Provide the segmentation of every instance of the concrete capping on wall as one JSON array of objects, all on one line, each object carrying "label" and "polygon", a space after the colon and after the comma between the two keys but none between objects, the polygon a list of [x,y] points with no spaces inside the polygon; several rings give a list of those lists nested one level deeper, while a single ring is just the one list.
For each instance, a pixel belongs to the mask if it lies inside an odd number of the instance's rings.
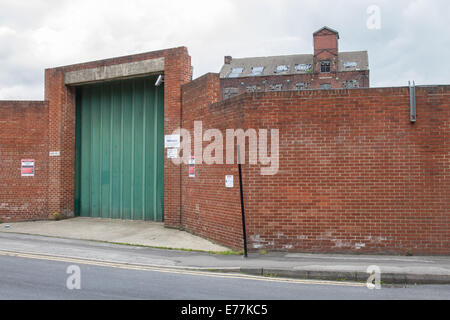
[{"label": "concrete capping on wall", "polygon": [[48,106],[48,101],[28,100],[0,100],[0,107],[8,107],[12,106],[21,107],[38,106],[39,105],[44,106],[42,107]]},{"label": "concrete capping on wall", "polygon": [[[326,97],[369,97],[390,95],[401,96],[409,96],[409,87],[405,86],[400,86],[396,87],[381,87],[359,88],[336,88],[324,90],[325,89],[314,89],[292,90],[272,91],[250,92],[239,93],[239,94],[230,98],[211,104],[210,108],[212,108],[216,105],[224,105],[222,106],[232,105],[239,101],[247,99],[258,99],[262,97],[274,97],[295,98],[300,97],[306,99],[320,99]],[[450,91],[450,85],[417,85],[416,88],[421,93],[423,89],[429,94],[437,92],[433,94],[445,94]],[[226,79],[220,79],[222,87]]]},{"label": "concrete capping on wall", "polygon": [[151,74],[163,72],[165,63],[165,57],[120,64],[108,66],[104,66],[93,68],[74,71],[65,73],[65,77],[64,81],[66,85],[76,85],[109,80],[114,80],[132,77],[143,76]]}]

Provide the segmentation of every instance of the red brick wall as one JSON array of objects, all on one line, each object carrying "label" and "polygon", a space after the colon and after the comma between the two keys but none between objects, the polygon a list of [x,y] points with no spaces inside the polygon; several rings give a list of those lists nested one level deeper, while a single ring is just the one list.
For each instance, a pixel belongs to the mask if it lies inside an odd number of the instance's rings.
[{"label": "red brick wall", "polygon": [[316,55],[322,51],[323,50],[328,50],[333,53],[337,55],[338,51],[338,38],[337,34],[334,33],[325,29],[321,31],[314,35],[314,55]]},{"label": "red brick wall", "polygon": [[[225,189],[225,175],[233,174],[237,184],[237,165],[201,165],[196,163],[196,178],[190,178],[188,174],[188,165],[182,165],[182,224],[185,229],[213,240],[230,246],[234,248],[240,248],[242,242],[239,189]],[[210,104],[221,100],[220,81],[218,74],[207,74],[182,87],[183,106],[183,128],[190,131],[192,142],[191,154],[194,155],[194,121],[203,121],[203,133],[209,129],[220,129],[224,135],[227,128],[241,128],[244,124],[244,110],[240,104],[238,98],[232,99],[234,103],[225,103]],[[203,147],[207,146],[210,142],[204,142]]]},{"label": "red brick wall", "polygon": [[[176,49],[165,52],[165,93],[164,108],[165,116],[164,131],[166,135],[170,134],[181,126],[182,117],[181,94],[181,86],[189,82],[192,76],[191,58],[188,54],[186,47]],[[165,155],[164,168],[164,218],[165,226],[170,227],[181,227],[181,167],[174,165],[170,159]]]},{"label": "red brick wall", "polygon": [[[414,125],[409,122],[409,88],[331,90],[246,94],[208,106],[208,95],[217,94],[217,77],[209,76],[183,87],[183,127],[191,129],[195,120],[202,120],[208,128],[244,128],[267,129],[276,128],[280,129],[280,170],[276,176],[260,176],[260,166],[244,165],[244,179],[249,247],[254,250],[261,249],[315,252],[391,253],[405,254],[409,251],[415,254],[450,254],[450,86],[417,88],[418,121]],[[235,248],[242,248],[238,183],[234,189],[225,189],[224,177],[227,173],[238,175],[234,165],[196,165],[197,173],[195,178],[187,178],[187,167],[183,166],[183,224],[187,229]]]},{"label": "red brick wall", "polygon": [[[48,212],[47,190],[48,186],[48,163],[49,159],[48,146],[48,106],[46,102],[28,101],[0,101],[0,219],[4,222],[27,219],[29,220],[47,218]],[[35,177],[21,177],[21,159],[35,159]]]}]

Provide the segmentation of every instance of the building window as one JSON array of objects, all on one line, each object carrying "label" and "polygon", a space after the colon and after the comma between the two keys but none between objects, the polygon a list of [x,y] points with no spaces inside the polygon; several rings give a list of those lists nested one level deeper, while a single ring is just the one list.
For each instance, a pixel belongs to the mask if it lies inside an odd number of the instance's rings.
[{"label": "building window", "polygon": [[277,84],[273,85],[270,85],[269,87],[269,91],[282,91],[282,84]]},{"label": "building window", "polygon": [[224,91],[224,99],[228,99],[237,95],[238,95],[238,88],[235,88],[231,87],[229,88],[225,88]]},{"label": "building window", "polygon": [[228,76],[228,78],[235,78],[240,77],[244,69],[245,68],[239,67],[237,68],[232,68],[231,72]]},{"label": "building window", "polygon": [[281,74],[289,71],[290,68],[289,65],[279,65],[275,68],[277,69],[274,71],[276,74]]},{"label": "building window", "polygon": [[308,83],[298,82],[300,83],[296,83],[295,86],[295,90],[303,90],[308,88]]},{"label": "building window", "polygon": [[361,87],[359,85],[359,81],[357,80],[345,80],[347,81],[343,81],[343,88],[346,89],[357,88]]},{"label": "building window", "polygon": [[262,67],[252,67],[252,70],[250,74],[248,75],[250,76],[254,76],[263,75],[264,69],[264,67],[260,66]]},{"label": "building window", "polygon": [[321,84],[321,89],[327,89],[325,90],[331,89],[331,84]]},{"label": "building window", "polygon": [[255,92],[260,92],[262,91],[260,86],[252,85],[254,86],[248,86],[246,87],[246,91],[250,93]]},{"label": "building window", "polygon": [[324,60],[326,61],[321,61],[321,73],[329,73],[331,70],[331,64],[329,60]]}]

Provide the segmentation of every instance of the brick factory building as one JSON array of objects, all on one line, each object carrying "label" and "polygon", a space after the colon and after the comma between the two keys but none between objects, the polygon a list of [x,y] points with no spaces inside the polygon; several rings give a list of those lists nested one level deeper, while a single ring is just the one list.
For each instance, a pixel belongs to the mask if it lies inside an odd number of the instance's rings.
[{"label": "brick factory building", "polygon": [[339,52],[339,33],[331,28],[324,27],[313,33],[314,53],[284,56],[263,57],[236,59],[226,55],[223,67],[220,72],[223,98],[226,99],[247,92],[284,91],[294,91],[310,89],[368,88],[370,85],[368,51],[348,52]]},{"label": "brick factory building", "polygon": [[[263,175],[264,162],[252,163],[247,147],[243,175],[244,193],[249,248],[305,252],[450,254],[450,85],[369,89],[367,53],[347,54],[339,52],[337,46],[338,33],[328,28],[324,28],[315,33],[315,55],[298,61],[296,57],[269,59],[271,68],[267,74],[251,77],[242,70],[243,77],[230,78],[227,72],[247,59],[229,59],[220,73],[209,73],[192,81],[191,60],[187,48],[183,47],[50,69],[45,70],[45,101],[0,101],[0,218],[3,222],[48,219],[56,212],[69,217],[77,216],[162,221],[168,227],[181,228],[236,249],[242,249],[242,234],[239,183],[230,188],[225,185],[225,177],[233,175],[236,183],[238,171],[236,163],[201,163],[202,154],[194,148],[190,151],[195,157],[195,171],[189,163],[175,164],[165,143],[178,127],[185,129],[207,149],[213,137],[203,134],[212,128],[225,136],[227,129],[279,131],[277,174]],[[308,90],[269,90],[289,77],[294,80],[289,82],[292,87],[299,82],[308,83]],[[312,73],[281,75],[274,72],[292,72],[298,64],[312,64]],[[224,96],[233,81],[244,82],[238,89],[238,96]],[[262,80],[269,86],[259,92],[248,92],[248,87]],[[330,80],[331,90],[320,90],[320,86]],[[359,88],[344,83],[356,80]],[[271,147],[274,137],[272,133],[267,139]]]}]

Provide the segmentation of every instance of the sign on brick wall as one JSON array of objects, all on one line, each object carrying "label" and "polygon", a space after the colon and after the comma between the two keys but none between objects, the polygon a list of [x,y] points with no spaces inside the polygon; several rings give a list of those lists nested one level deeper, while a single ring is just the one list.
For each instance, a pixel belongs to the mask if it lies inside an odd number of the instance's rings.
[{"label": "sign on brick wall", "polygon": [[165,148],[180,148],[180,135],[165,135]]},{"label": "sign on brick wall", "polygon": [[234,176],[232,175],[226,175],[225,180],[225,184],[226,188],[233,188],[234,186]]},{"label": "sign on brick wall", "polygon": [[34,177],[35,167],[35,160],[33,159],[22,159],[21,162],[21,176],[24,177]]},{"label": "sign on brick wall", "polygon": [[178,149],[176,148],[172,148],[174,149],[167,149],[167,158],[170,159],[177,159],[178,157]]},{"label": "sign on brick wall", "polygon": [[194,178],[195,176],[195,158],[196,157],[192,156],[191,157],[189,160],[189,177]]}]

